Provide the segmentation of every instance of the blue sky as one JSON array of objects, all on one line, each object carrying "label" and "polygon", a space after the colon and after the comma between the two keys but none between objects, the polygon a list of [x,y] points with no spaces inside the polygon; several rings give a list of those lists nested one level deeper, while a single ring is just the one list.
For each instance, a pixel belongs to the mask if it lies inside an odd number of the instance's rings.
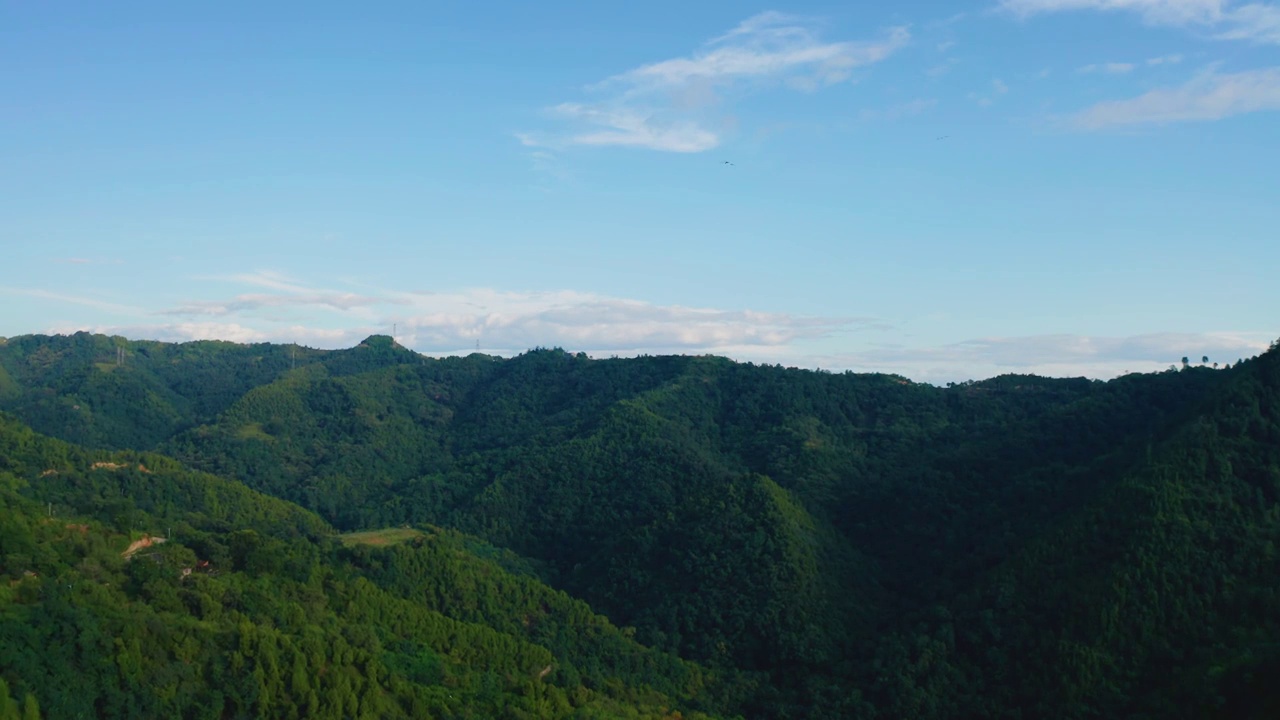
[{"label": "blue sky", "polygon": [[481,350],[501,354],[554,345],[599,356],[679,352],[838,370],[887,371],[934,383],[1016,372],[1098,377],[1165,368],[1185,355],[1226,362],[1254,355],[1280,334],[1280,286],[1272,278],[1280,257],[1280,4],[1198,0],[994,0],[974,3],[482,3],[0,3],[0,335],[91,330],[138,338],[267,340],[340,348],[393,328],[404,345],[432,355]]}]

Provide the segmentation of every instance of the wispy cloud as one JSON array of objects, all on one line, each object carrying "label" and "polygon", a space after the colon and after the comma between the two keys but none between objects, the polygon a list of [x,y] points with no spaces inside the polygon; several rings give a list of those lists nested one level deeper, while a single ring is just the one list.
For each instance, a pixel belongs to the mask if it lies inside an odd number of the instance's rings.
[{"label": "wispy cloud", "polygon": [[1236,73],[1220,74],[1212,70],[1200,74],[1179,87],[1156,89],[1131,99],[1103,102],[1074,115],[1069,123],[1078,129],[1097,130],[1115,127],[1215,120],[1253,112],[1280,110],[1280,66]]},{"label": "wispy cloud", "polygon": [[919,381],[943,382],[985,378],[1008,373],[1035,374],[1045,376],[1109,379],[1126,372],[1146,372],[1159,371],[1180,363],[1180,358],[1208,356],[1211,362],[1230,362],[1255,356],[1265,350],[1278,332],[1153,333],[1118,337],[1105,337],[1065,334],[1017,337],[987,337],[943,345],[920,347],[880,347],[857,353],[805,357],[800,364],[838,370],[894,372]]},{"label": "wispy cloud", "polygon": [[243,294],[225,301],[190,301],[176,308],[161,311],[160,314],[173,315],[205,315],[216,316],[248,312],[266,308],[293,306],[317,306],[346,312],[355,308],[384,304],[395,301],[382,298],[337,292],[307,292],[287,295],[257,294]]},{"label": "wispy cloud", "polygon": [[1246,40],[1266,44],[1280,44],[1280,5],[1270,4],[1254,3],[1235,8],[1228,16],[1227,28],[1218,33],[1217,37],[1221,39]]},{"label": "wispy cloud", "polygon": [[1067,11],[1089,10],[1104,11],[1129,11],[1138,13],[1148,22],[1155,24],[1166,24],[1179,25],[1215,22],[1222,17],[1227,4],[1226,0],[1001,0],[1000,7],[1023,17],[1039,14]]},{"label": "wispy cloud", "polygon": [[[480,341],[489,351],[518,352],[536,346],[559,345],[585,351],[710,351],[729,346],[781,346],[855,330],[888,329],[886,323],[867,317],[813,317],[739,309],[695,308],[571,291],[519,292],[480,288],[448,292],[412,292],[370,291],[361,294],[321,289],[279,273],[256,272],[221,277],[231,282],[274,290],[274,292],[242,293],[226,299],[189,301],[157,314],[193,317],[188,321],[129,327],[150,337],[185,338],[227,330],[227,339],[297,341],[307,336],[326,341],[333,347],[397,326],[399,342],[420,351],[437,353],[464,350]],[[270,313],[285,307],[297,309],[292,318],[280,319]],[[328,316],[316,315],[316,310],[333,311]],[[215,317],[217,321],[201,321],[198,317]]]},{"label": "wispy cloud", "polygon": [[990,91],[984,94],[982,93],[972,92],[968,94],[968,98],[983,107],[987,107],[993,104],[995,98],[1009,92],[1009,87],[1003,80],[996,78],[991,81]]},{"label": "wispy cloud", "polygon": [[49,291],[41,289],[35,289],[0,286],[0,294],[23,296],[83,306],[119,315],[144,315],[147,311],[138,307],[126,305],[91,297]]},{"label": "wispy cloud", "polygon": [[1188,355],[1208,355],[1224,361],[1228,355],[1234,360],[1236,355],[1252,355],[1266,350],[1270,338],[1268,333],[1219,332],[1215,333],[1153,333],[1120,337],[1103,337],[1066,334],[1019,337],[981,338],[945,346],[937,349],[964,357],[982,360],[998,366],[1016,368],[1085,360],[1115,362],[1152,362],[1167,366]]},{"label": "wispy cloud", "polygon": [[1218,39],[1243,40],[1267,44],[1280,44],[1280,5],[1259,2],[1243,4],[1234,3],[1229,0],[999,0],[1001,8],[1023,18],[1041,14],[1069,11],[1091,10],[1096,11],[1126,11],[1139,14],[1147,24],[1181,27],[1196,27],[1206,29]]},{"label": "wispy cloud", "polygon": [[[228,298],[191,300],[165,315],[85,297],[0,286],[0,292],[75,303],[127,314],[119,319],[56,326],[52,332],[90,331],[169,341],[217,339],[239,342],[295,342],[322,348],[350,347],[370,335],[394,332],[400,344],[426,354],[439,355],[469,352],[477,346],[492,354],[510,355],[538,346],[558,346],[595,355],[655,353],[714,354],[799,367],[898,373],[916,380],[939,382],[987,377],[1008,372],[1110,378],[1124,371],[1163,370],[1185,355],[1225,362],[1258,354],[1280,332],[1158,333],[1120,337],[1062,335],[978,338],[952,344],[917,347],[883,344],[901,337],[898,324],[874,317],[806,315],[741,308],[697,307],[570,290],[518,291],[483,288],[406,292],[349,285],[352,292],[325,288],[338,283],[321,283],[276,272],[258,271],[218,277],[231,286]],[[821,354],[814,349],[836,345],[861,350]]]},{"label": "wispy cloud", "polygon": [[575,130],[547,135],[523,133],[516,136],[524,145],[626,146],[673,152],[701,152],[718,146],[723,138],[715,117],[734,96],[747,92],[781,88],[810,92],[850,79],[856,69],[882,61],[909,42],[910,32],[904,27],[891,28],[876,40],[831,42],[820,39],[812,20],[775,12],[765,12],[747,19],[728,32],[711,40],[690,56],[649,63],[607,78],[586,88],[588,100],[561,103],[551,108],[551,116],[575,126]]},{"label": "wispy cloud", "polygon": [[589,351],[654,350],[705,350],[738,345],[778,346],[852,330],[887,327],[882,322],[866,317],[812,317],[778,313],[654,304],[637,300],[570,291],[521,292],[473,289],[462,292],[400,295],[411,306],[395,316],[406,345],[436,352],[468,347],[478,340],[486,347],[514,352],[538,345],[560,345]]},{"label": "wispy cloud", "polygon": [[1084,74],[1096,73],[1115,74],[1125,74],[1129,73],[1135,69],[1136,65],[1132,63],[1114,62],[1107,62],[1109,63],[1091,64],[1078,68],[1077,72]]},{"label": "wispy cloud", "polygon": [[78,257],[71,257],[67,258],[54,258],[53,262],[62,264],[85,265],[92,265],[96,264],[107,265],[116,265],[123,264],[123,261],[118,259],[111,260],[103,259],[94,259]]},{"label": "wispy cloud", "polygon": [[80,331],[124,336],[133,339],[184,342],[202,340],[219,340],[240,343],[275,342],[282,343],[296,343],[315,347],[330,348],[349,347],[381,329],[371,328],[328,329],[295,325],[261,329],[234,322],[178,322],[179,323],[114,325],[110,324],[60,324],[49,329],[49,333],[70,334]]},{"label": "wispy cloud", "polygon": [[298,293],[310,292],[310,288],[303,285],[297,280],[279,272],[268,270],[258,270],[253,272],[214,276],[203,276],[196,279],[209,280],[214,280],[263,288]]},{"label": "wispy cloud", "polygon": [[927,22],[926,27],[933,29],[944,28],[952,26],[965,20],[972,14],[966,11],[962,11],[941,19]]},{"label": "wispy cloud", "polygon": [[158,311],[153,314],[181,316],[213,316],[250,315],[260,310],[291,307],[323,309],[343,313],[375,307],[403,303],[399,299],[373,294],[360,294],[344,291],[311,287],[301,281],[281,273],[265,270],[252,272],[199,278],[275,291],[270,293],[242,293],[226,299],[212,300],[189,300],[174,307]]},{"label": "wispy cloud", "polygon": [[[1117,337],[1062,334],[1018,337],[988,337],[941,345],[914,347],[870,344],[869,350],[821,355],[807,352],[795,340],[880,326],[869,320],[808,318],[782,314],[734,312],[653,305],[622,300],[600,303],[595,295],[573,293],[503,293],[487,289],[442,296],[445,307],[460,303],[467,309],[421,316],[402,323],[396,340],[429,356],[464,353],[477,347],[492,354],[509,355],[537,346],[559,346],[599,356],[650,353],[718,354],[741,360],[837,371],[896,373],[917,381],[935,383],[981,379],[1008,373],[1110,379],[1125,373],[1162,371],[1179,364],[1182,356],[1227,364],[1263,353],[1280,330],[1258,332],[1156,333]],[[186,322],[148,325],[61,325],[48,329],[53,333],[93,332],[174,342],[215,339],[236,342],[294,342],[318,348],[349,348],[371,334],[389,332],[379,325],[325,328],[297,324],[263,328],[235,322]],[[472,300],[480,300],[490,311],[517,305],[523,309],[512,315],[479,313]]]},{"label": "wispy cloud", "polygon": [[952,57],[936,65],[930,67],[924,71],[925,75],[931,77],[940,77],[950,72],[959,61],[957,58]]},{"label": "wispy cloud", "polygon": [[1077,72],[1083,74],[1092,74],[1097,73],[1118,75],[1131,73],[1141,65],[1149,67],[1178,64],[1184,59],[1180,53],[1161,56],[1148,58],[1141,63],[1133,62],[1111,62],[1091,64],[1077,68]]},{"label": "wispy cloud", "polygon": [[643,92],[654,89],[667,92],[684,88],[693,80],[730,81],[755,78],[787,79],[806,76],[825,85],[847,79],[854,68],[881,61],[907,42],[909,34],[905,27],[893,28],[884,39],[862,42],[820,42],[804,19],[775,12],[766,12],[743,21],[738,27],[710,42],[708,48],[688,58],[679,58],[648,64],[606,80],[604,86],[622,84],[627,92]]},{"label": "wispy cloud", "polygon": [[551,190],[551,183],[564,183],[573,180],[573,175],[564,165],[556,154],[545,149],[533,149],[527,154],[532,168],[539,177],[540,183],[538,187],[544,190]]},{"label": "wispy cloud", "polygon": [[579,133],[571,138],[573,144],[602,146],[606,145],[629,146],[676,152],[698,152],[714,148],[720,143],[718,134],[703,127],[695,120],[662,120],[655,114],[628,108],[605,109],[574,103],[565,103],[556,107],[555,111],[565,118],[585,121],[602,129]]}]

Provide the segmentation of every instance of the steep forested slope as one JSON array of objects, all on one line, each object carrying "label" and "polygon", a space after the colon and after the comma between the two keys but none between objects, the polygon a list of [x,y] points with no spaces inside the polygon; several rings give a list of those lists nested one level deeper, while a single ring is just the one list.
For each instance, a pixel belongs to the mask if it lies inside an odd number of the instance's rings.
[{"label": "steep forested slope", "polygon": [[[267,346],[160,346],[147,352],[169,364],[149,371],[151,395],[103,392],[92,407],[137,435],[150,426],[127,408],[163,395],[179,417],[140,445],[308,508],[341,530],[424,523],[456,529],[517,553],[528,571],[634,630],[636,640],[719,670],[714,707],[755,717],[952,717],[1247,716],[1273,702],[1259,679],[1280,663],[1274,599],[1280,587],[1274,556],[1278,493],[1274,467],[1280,409],[1277,351],[1222,371],[1199,367],[1101,382],[1010,375],[940,389],[893,376],[820,373],[685,356],[596,361],[557,350],[536,350],[506,361],[478,355],[432,361],[375,336],[345,352],[295,351]],[[93,373],[118,374],[130,366],[93,365],[70,345],[101,345],[105,338],[30,338],[0,351],[9,378],[0,405],[58,430],[47,409],[78,404],[102,383]],[[197,404],[192,389],[178,381],[185,363],[208,372],[271,362],[274,370],[236,380],[237,397]],[[124,434],[98,434],[97,444],[116,448]],[[73,422],[63,437],[85,431]]]},{"label": "steep forested slope", "polygon": [[0,417],[0,677],[23,698],[29,696],[48,717],[439,717],[444,718],[665,717],[677,706],[732,705],[732,686],[673,656],[643,647],[582,603],[524,573],[508,570],[500,552],[471,537],[433,528],[400,547],[342,546],[321,519],[286,502],[259,495],[236,483],[189,470],[156,454],[91,452],[37,435],[10,418]]},{"label": "steep forested slope", "polygon": [[[291,349],[279,346],[244,346],[231,343],[206,342],[178,345],[150,342],[130,342],[123,339],[79,333],[72,336],[29,336],[10,338],[0,349],[0,407],[16,413],[33,428],[89,447],[151,449],[174,433],[200,419],[211,418],[252,387],[274,379],[282,369],[289,368]],[[302,351],[302,363],[306,363],[313,353]]]},{"label": "steep forested slope", "polygon": [[1028,538],[1046,521],[1076,507],[1128,457],[1123,453],[1186,412],[1217,376],[1207,372],[1109,384],[1010,377],[945,391],[886,376],[829,375],[741,365],[711,358],[653,358],[599,362],[557,351],[537,351],[503,364],[471,385],[456,387],[433,364],[395,366],[336,379],[320,369],[257,388],[215,422],[179,436],[166,447],[178,455],[317,509],[341,527],[360,527],[423,520],[461,528],[546,563],[549,579],[639,630],[644,640],[696,658],[805,674],[831,665],[850,645],[883,631],[884,617],[955,592]]},{"label": "steep forested slope", "polygon": [[1280,355],[1275,350],[1237,369],[1178,423],[1139,448],[1136,457],[1090,495],[1077,512],[1064,513],[961,595],[945,598],[893,639],[884,641],[874,667],[884,674],[864,678],[882,713],[915,717],[954,717],[958,706],[982,717],[1111,717],[1264,718],[1280,712],[1280,566],[1276,551],[1280,532]]},{"label": "steep forested slope", "polygon": [[[397,364],[421,363],[423,358],[390,342],[390,338],[374,338],[349,351],[323,351],[297,346],[202,341],[178,344],[123,339],[81,332],[68,336],[24,336],[8,339],[0,347],[0,409],[15,413],[36,430],[89,447],[99,448],[152,450],[181,430],[211,420],[251,389],[272,382],[291,370],[320,365],[331,375],[342,376]],[[451,377],[460,384],[468,372],[462,369]],[[444,365],[469,365],[466,360]],[[473,365],[485,363],[481,357]]]}]

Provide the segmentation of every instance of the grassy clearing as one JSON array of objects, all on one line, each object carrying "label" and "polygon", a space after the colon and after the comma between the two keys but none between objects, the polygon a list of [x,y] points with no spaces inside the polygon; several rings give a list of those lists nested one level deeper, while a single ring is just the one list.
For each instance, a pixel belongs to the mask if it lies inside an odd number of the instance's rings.
[{"label": "grassy clearing", "polygon": [[339,536],[343,544],[348,546],[362,544],[366,545],[385,546],[407,542],[415,538],[423,536],[423,532],[410,528],[388,528],[380,530],[362,531],[344,534]]}]

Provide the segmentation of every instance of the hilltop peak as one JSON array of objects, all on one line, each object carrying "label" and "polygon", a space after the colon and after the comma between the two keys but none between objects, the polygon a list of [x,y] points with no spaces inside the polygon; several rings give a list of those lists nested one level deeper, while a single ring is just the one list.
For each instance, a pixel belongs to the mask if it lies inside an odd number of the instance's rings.
[{"label": "hilltop peak", "polygon": [[357,346],[378,347],[394,347],[398,345],[392,336],[388,335],[374,334],[361,341]]}]

